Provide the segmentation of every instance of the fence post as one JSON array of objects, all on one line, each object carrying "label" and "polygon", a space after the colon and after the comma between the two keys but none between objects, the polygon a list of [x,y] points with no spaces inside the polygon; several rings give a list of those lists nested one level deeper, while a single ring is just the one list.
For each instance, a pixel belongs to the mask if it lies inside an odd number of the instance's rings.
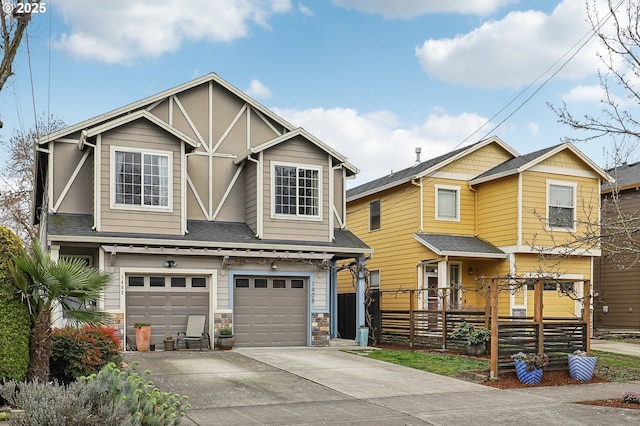
[{"label": "fence post", "polygon": [[590,280],[584,280],[583,283],[583,313],[584,331],[585,349],[588,355],[590,355],[590,348],[591,326],[591,291]]},{"label": "fence post", "polygon": [[442,325],[443,345],[443,349],[447,349],[446,348],[447,339],[446,341],[447,330],[447,292],[446,288],[442,288],[442,308],[441,312],[442,318]]},{"label": "fence post", "polygon": [[414,315],[415,303],[414,299],[415,295],[415,290],[410,290],[409,295],[410,299],[409,320],[410,331],[409,340],[409,346],[413,348],[414,338]]},{"label": "fence post", "polygon": [[491,324],[491,351],[490,374],[490,378],[498,378],[498,368],[499,346],[498,312],[498,288],[497,279],[493,278],[491,282],[490,294],[491,296],[490,300],[491,314],[490,320]]},{"label": "fence post", "polygon": [[543,313],[543,281],[539,279],[535,281],[534,288],[534,321],[537,326],[538,334],[537,338],[538,352],[540,354],[544,352],[544,336]]}]

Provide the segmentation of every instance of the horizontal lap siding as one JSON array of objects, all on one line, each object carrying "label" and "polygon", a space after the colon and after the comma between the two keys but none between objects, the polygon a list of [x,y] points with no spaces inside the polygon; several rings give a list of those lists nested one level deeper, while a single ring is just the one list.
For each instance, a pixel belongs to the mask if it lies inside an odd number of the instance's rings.
[{"label": "horizontal lap siding", "polygon": [[[615,262],[607,256],[607,251],[603,246],[603,256],[596,261],[594,281],[594,292],[598,294],[594,301],[594,319],[596,327],[620,328],[629,329],[640,329],[640,265],[633,265],[634,255],[623,256]],[[633,214],[640,210],[640,192],[635,188],[619,192],[619,206],[625,214]],[[608,200],[603,200],[603,220],[607,217],[616,217],[613,207]],[[605,305],[608,310],[607,314],[602,311]]]},{"label": "horizontal lap siding", "polygon": [[[264,178],[263,182],[264,208],[263,212],[264,220],[264,239],[278,239],[302,241],[318,241],[325,242],[329,241],[329,223],[328,218],[330,202],[329,197],[329,181],[330,175],[328,165],[328,158],[326,153],[300,137],[283,143],[265,151],[263,172]],[[322,214],[321,221],[300,217],[288,219],[284,218],[272,218],[272,205],[274,196],[272,192],[272,165],[274,161],[278,163],[284,162],[301,167],[310,166],[318,166],[322,168],[321,208]]]},{"label": "horizontal lap siding", "polygon": [[488,182],[478,185],[477,189],[478,205],[478,232],[479,236],[497,246],[505,246],[517,244],[518,188],[518,176]]},{"label": "horizontal lap siding", "polygon": [[[116,129],[107,132],[102,135],[101,161],[102,165],[101,188],[101,232],[110,232],[153,233],[162,234],[180,234],[180,203],[181,199],[180,170],[180,141],[173,136],[159,129],[145,120],[141,119]],[[124,148],[128,147],[132,148],[156,150],[173,152],[172,176],[171,189],[173,193],[173,212],[155,211],[151,209],[139,210],[110,209],[112,172],[111,145]]]},{"label": "horizontal lap siding", "polygon": [[557,246],[569,242],[575,241],[575,237],[568,232],[558,231],[551,232],[546,230],[547,208],[547,179],[551,180],[570,183],[577,183],[576,196],[577,200],[575,208],[578,222],[576,235],[584,235],[587,229],[585,223],[596,223],[598,219],[599,201],[599,186],[597,178],[578,177],[536,172],[524,172],[523,177],[523,206],[522,210],[523,230],[523,244],[537,246]]},{"label": "horizontal lap siding", "polygon": [[[367,261],[367,269],[372,270],[380,270],[380,286],[381,290],[397,289],[402,288],[408,290],[417,288],[417,265],[420,261],[430,257],[426,248],[414,239],[413,234],[420,231],[419,207],[420,193],[419,187],[408,183],[394,190],[382,192],[374,197],[369,197],[349,204],[347,208],[347,227],[368,245],[374,249],[373,257]],[[382,309],[391,309],[402,306],[405,310],[408,306],[408,293],[398,293],[389,298],[385,292],[382,297]],[[376,200],[380,200],[381,217],[381,229],[369,232],[369,203]],[[339,275],[339,292],[354,292],[350,274]]]},{"label": "horizontal lap siding", "polygon": [[256,234],[258,230],[257,227],[257,169],[256,164],[252,162],[248,162],[245,167],[244,174],[245,172],[246,214],[246,223]]},{"label": "horizontal lap siding", "polygon": [[[451,179],[441,179],[428,177],[423,180],[424,196],[424,232],[429,233],[440,233],[460,235],[475,235],[475,193],[469,189],[466,181],[455,180]],[[436,220],[436,185],[456,186],[460,188],[460,221]]]}]

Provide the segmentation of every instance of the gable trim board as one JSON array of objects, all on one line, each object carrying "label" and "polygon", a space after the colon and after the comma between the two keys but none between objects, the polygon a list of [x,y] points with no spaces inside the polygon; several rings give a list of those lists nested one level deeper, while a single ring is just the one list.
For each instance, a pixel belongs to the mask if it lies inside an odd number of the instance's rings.
[{"label": "gable trim board", "polygon": [[44,136],[37,141],[38,145],[46,144],[54,140],[82,130],[98,123],[104,122],[125,114],[130,113],[130,111],[149,106],[153,108],[155,103],[163,100],[171,96],[205,83],[211,82],[219,85],[243,100],[264,115],[281,124],[288,130],[294,129],[295,127],[282,118],[271,111],[220,77],[215,73],[210,73],[206,75],[151,96],[97,116],[53,133]]},{"label": "gable trim board", "polygon": [[[592,177],[600,177],[601,180],[612,181],[612,177],[570,143],[568,142],[559,145],[514,158],[503,163],[469,181],[469,185],[475,185],[496,179],[513,175],[532,169],[537,166],[539,171],[546,171],[577,176]],[[581,171],[570,169],[566,169],[544,166],[538,166],[542,162],[564,150],[569,150],[581,160],[588,165],[591,170],[597,176],[592,176],[589,171]]]},{"label": "gable trim board", "polygon": [[340,154],[332,148],[312,135],[302,128],[296,128],[296,129],[275,138],[260,145],[249,149],[237,157],[234,161],[235,164],[240,164],[253,154],[260,153],[279,144],[292,139],[298,136],[301,136],[314,144],[319,148],[338,160],[351,174],[355,174],[359,173],[359,169],[354,166],[347,161],[347,158]]}]

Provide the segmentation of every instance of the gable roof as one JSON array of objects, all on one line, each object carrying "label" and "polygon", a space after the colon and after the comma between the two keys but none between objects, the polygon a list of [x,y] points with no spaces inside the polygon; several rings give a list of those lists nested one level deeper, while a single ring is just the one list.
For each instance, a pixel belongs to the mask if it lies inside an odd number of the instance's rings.
[{"label": "gable roof", "polygon": [[569,150],[584,162],[604,180],[610,181],[611,177],[595,163],[576,148],[573,144],[568,142],[550,147],[511,159],[504,162],[472,179],[469,183],[473,185],[512,175],[520,173],[540,163],[564,150]]},{"label": "gable roof", "polygon": [[329,146],[317,138],[312,135],[302,128],[297,128],[289,132],[254,147],[250,148],[238,156],[234,161],[235,164],[239,164],[246,160],[250,155],[264,151],[279,144],[299,136],[303,137],[314,144],[318,147],[338,160],[349,171],[354,175],[359,173],[359,169],[348,162],[346,157],[339,153]]},{"label": "gable roof", "polygon": [[615,180],[602,186],[602,192],[605,193],[612,192],[614,189],[619,190],[624,190],[634,188],[640,186],[640,162],[628,164],[626,163],[608,170],[607,171],[613,178]]},{"label": "gable roof", "polygon": [[475,236],[461,236],[446,234],[432,234],[414,233],[414,238],[419,242],[424,245],[436,254],[440,256],[457,256],[483,258],[490,258],[501,259],[506,258],[507,254],[492,244]]},{"label": "gable roof", "polygon": [[382,191],[430,174],[460,158],[480,149],[492,143],[497,143],[508,152],[515,157],[519,155],[516,151],[497,137],[493,136],[468,146],[455,150],[443,155],[422,162],[413,166],[361,185],[353,188],[347,191],[347,201],[351,201]]},{"label": "gable roof", "polygon": [[148,107],[166,98],[205,83],[213,82],[223,87],[250,105],[262,114],[270,118],[280,124],[287,130],[291,130],[295,128],[294,126],[259,103],[240,90],[223,79],[215,73],[210,73],[206,75],[172,88],[113,110],[44,136],[38,139],[37,143],[41,145],[76,132],[100,125],[108,121],[112,120],[136,110]]}]

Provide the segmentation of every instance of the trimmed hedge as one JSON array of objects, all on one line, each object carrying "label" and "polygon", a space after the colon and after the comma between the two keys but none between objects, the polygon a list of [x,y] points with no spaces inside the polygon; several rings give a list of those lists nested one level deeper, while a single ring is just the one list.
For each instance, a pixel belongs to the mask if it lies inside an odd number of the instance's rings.
[{"label": "trimmed hedge", "polygon": [[120,364],[122,360],[120,349],[121,341],[114,328],[86,325],[81,328],[69,326],[54,330],[52,337],[52,350],[50,360],[50,378],[55,379],[62,383],[70,383],[82,376],[87,376],[98,373],[103,367],[110,363]]},{"label": "trimmed hedge", "polygon": [[23,381],[26,375],[29,362],[29,338],[31,330],[31,324],[28,309],[17,297],[8,268],[13,261],[13,257],[20,253],[23,249],[21,240],[10,229],[0,225],[0,331],[0,381],[9,380]]}]

